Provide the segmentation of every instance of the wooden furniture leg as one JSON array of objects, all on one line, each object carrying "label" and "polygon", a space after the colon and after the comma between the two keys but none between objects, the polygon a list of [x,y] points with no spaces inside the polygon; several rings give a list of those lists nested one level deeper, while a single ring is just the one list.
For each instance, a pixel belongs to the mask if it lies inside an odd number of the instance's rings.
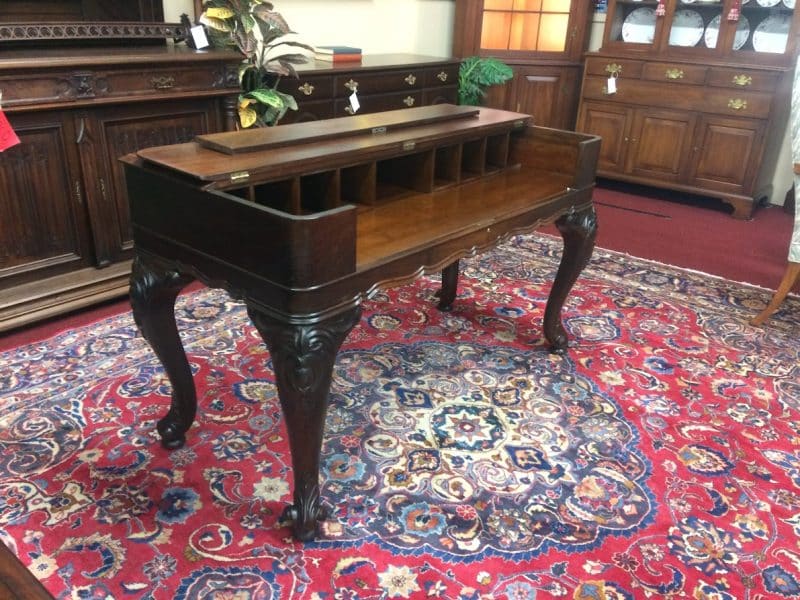
[{"label": "wooden furniture leg", "polygon": [[172,398],[169,413],[156,424],[163,446],[172,449],[181,447],[185,441],[185,434],[194,420],[197,405],[196,392],[190,367],[178,333],[174,312],[174,306],[177,295],[193,278],[162,266],[156,261],[137,255],[133,262],[130,283],[130,298],[134,319],[143,336],[149,343],[162,364],[172,387]]},{"label": "wooden furniture leg", "polygon": [[779,285],[771,300],[765,309],[758,315],[750,321],[750,325],[760,326],[775,312],[786,297],[800,276],[800,262],[789,262],[787,268]]},{"label": "wooden furniture leg", "polygon": [[596,214],[594,208],[590,206],[580,211],[572,212],[561,217],[555,223],[564,241],[564,249],[557,273],[546,305],[543,325],[544,335],[554,353],[561,354],[565,353],[568,345],[567,335],[561,320],[561,312],[564,302],[577,278],[588,262],[593,252],[597,229]]},{"label": "wooden furniture leg", "polygon": [[359,322],[361,307],[357,303],[333,315],[305,322],[299,319],[277,317],[248,302],[248,314],[268,347],[272,359],[278,393],[288,433],[294,474],[294,504],[288,508],[286,513],[294,522],[294,534],[297,540],[308,541],[315,537],[318,520],[323,518],[320,507],[319,472],[320,456],[333,366],[339,348],[349,332]]},{"label": "wooden furniture leg", "polygon": [[457,295],[457,286],[459,275],[459,269],[460,261],[456,260],[442,269],[441,278],[441,288],[439,292],[439,301],[437,308],[442,311],[448,311],[452,309],[452,305]]}]

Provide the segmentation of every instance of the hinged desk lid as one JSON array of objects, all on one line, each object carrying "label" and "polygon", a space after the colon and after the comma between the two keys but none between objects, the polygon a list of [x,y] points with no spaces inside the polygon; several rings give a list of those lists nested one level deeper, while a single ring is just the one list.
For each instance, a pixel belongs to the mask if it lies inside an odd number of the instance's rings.
[{"label": "hinged desk lid", "polygon": [[236,154],[324,140],[349,136],[385,133],[399,129],[478,115],[479,111],[475,106],[455,106],[447,104],[428,106],[310,122],[297,123],[276,127],[266,127],[196,136],[196,141],[202,146],[228,154]]},{"label": "hinged desk lid", "polygon": [[397,110],[365,115],[286,125],[262,130],[246,130],[200,137],[216,139],[218,135],[233,140],[228,146],[239,149],[248,147],[247,142],[255,142],[254,149],[229,153],[203,146],[198,140],[187,143],[147,148],[137,151],[138,157],[150,163],[190,177],[219,189],[231,187],[231,174],[246,173],[251,183],[315,172],[411,152],[420,148],[498,133],[522,127],[532,120],[529,115],[487,108],[480,108],[442,104],[433,106]]}]

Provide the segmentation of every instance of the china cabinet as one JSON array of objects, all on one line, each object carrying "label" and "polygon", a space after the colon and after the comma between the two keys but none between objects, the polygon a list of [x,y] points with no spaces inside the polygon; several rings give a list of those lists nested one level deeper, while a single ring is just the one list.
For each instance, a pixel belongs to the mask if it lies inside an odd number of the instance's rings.
[{"label": "china cabinet", "polygon": [[511,110],[532,115],[537,125],[566,129],[573,129],[578,104],[583,54],[587,49],[594,3],[587,0],[458,0],[455,10],[453,55],[462,58],[475,55],[498,58],[513,68],[514,76],[508,83],[490,89],[486,104],[493,107]]},{"label": "china cabinet", "polygon": [[730,205],[736,218],[749,218],[755,206],[768,197],[788,114],[793,61],[795,57],[799,19],[792,0],[610,0],[601,49],[586,56],[577,130],[603,136],[598,174],[605,177],[715,197]]}]

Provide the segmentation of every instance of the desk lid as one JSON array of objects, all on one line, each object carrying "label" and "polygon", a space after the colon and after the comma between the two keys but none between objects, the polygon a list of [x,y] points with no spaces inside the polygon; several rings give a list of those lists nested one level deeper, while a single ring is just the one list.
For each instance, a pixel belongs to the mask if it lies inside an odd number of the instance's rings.
[{"label": "desk lid", "polygon": [[[265,130],[230,132],[231,136],[247,139],[254,134],[265,133],[279,140],[278,144],[232,154],[203,146],[198,141],[141,149],[136,154],[140,160],[195,179],[203,185],[217,189],[240,187],[244,183],[290,178],[299,174],[313,173],[416,152],[442,144],[451,144],[524,127],[533,120],[529,115],[488,108],[463,107],[443,104],[433,106],[397,110],[354,117],[347,117],[281,126]],[[245,146],[234,140],[234,147]],[[380,127],[386,127],[385,131],[374,131]]]},{"label": "desk lid", "polygon": [[236,154],[270,149],[288,145],[316,142],[332,138],[369,134],[381,134],[398,129],[418,126],[430,123],[475,116],[479,113],[478,108],[471,106],[456,106],[445,104],[428,106],[310,122],[297,123],[275,127],[256,128],[238,131],[201,135],[195,138],[198,145],[228,154]]}]

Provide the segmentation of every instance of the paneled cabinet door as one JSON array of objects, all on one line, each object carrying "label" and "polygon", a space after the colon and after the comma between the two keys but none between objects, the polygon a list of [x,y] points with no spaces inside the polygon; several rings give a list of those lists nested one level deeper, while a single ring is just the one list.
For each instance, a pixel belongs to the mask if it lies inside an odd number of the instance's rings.
[{"label": "paneled cabinet door", "polygon": [[128,204],[122,168],[118,158],[143,148],[191,141],[196,135],[222,130],[217,101],[210,99],[205,101],[148,103],[92,110],[91,115],[77,115],[77,126],[82,133],[79,145],[86,182],[88,206],[91,218],[92,232],[98,267],[126,258],[133,246]]},{"label": "paneled cabinet door", "polygon": [[504,108],[518,112],[533,115],[535,125],[563,129],[572,129],[577,104],[581,73],[579,67],[517,66],[514,69],[514,78],[511,86],[510,97]]},{"label": "paneled cabinet door", "polygon": [[753,191],[744,188],[746,182],[753,181],[755,171],[761,159],[757,154],[761,152],[765,128],[765,121],[704,115],[699,120],[692,161],[689,168],[689,183],[729,193],[748,194]]},{"label": "paneled cabinet door", "polygon": [[601,137],[601,148],[598,163],[598,171],[607,171],[622,172],[625,167],[633,110],[622,105],[593,102],[583,102],[578,120],[577,130],[596,135]]},{"label": "paneled cabinet door", "polygon": [[91,261],[84,193],[79,162],[75,148],[76,133],[68,112],[50,111],[27,115],[10,115],[10,120],[20,139],[20,144],[0,153],[0,288],[70,271],[90,265]]},{"label": "paneled cabinet door", "polygon": [[660,109],[637,109],[634,113],[628,141],[627,159],[625,172],[638,176],[651,177],[666,181],[680,181],[685,179],[685,166],[690,158],[695,121],[695,114],[685,111],[676,111]]}]

